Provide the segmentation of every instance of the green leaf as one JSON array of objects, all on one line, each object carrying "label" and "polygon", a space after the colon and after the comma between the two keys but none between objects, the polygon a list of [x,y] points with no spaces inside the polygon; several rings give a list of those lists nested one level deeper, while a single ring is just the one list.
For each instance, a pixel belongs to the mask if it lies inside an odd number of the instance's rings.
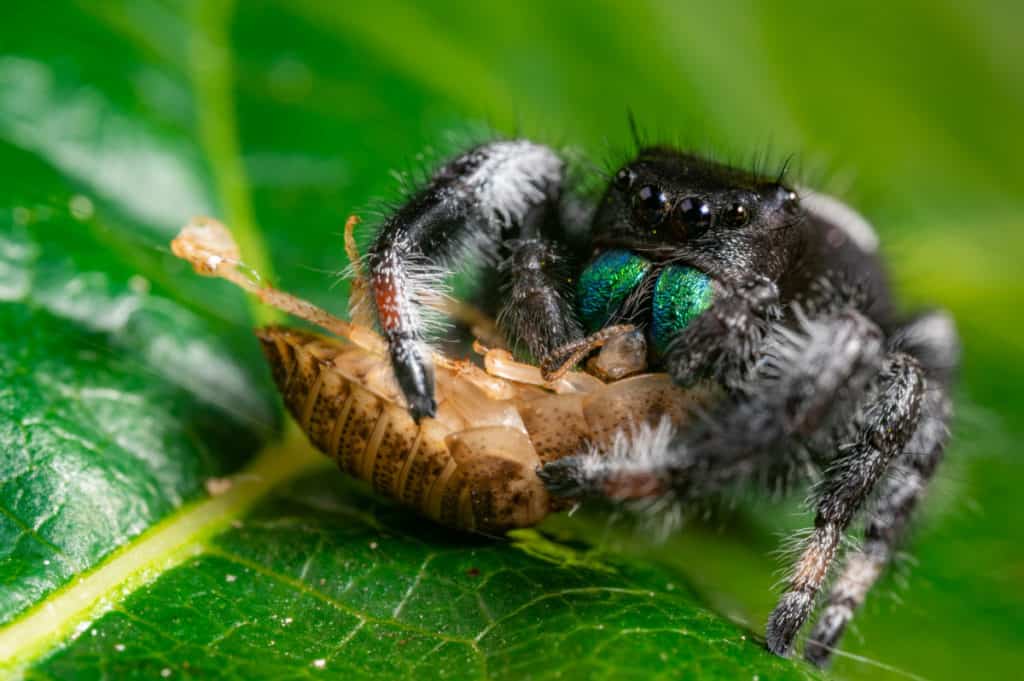
[{"label": "green leaf", "polygon": [[[126,263],[104,251],[116,234],[103,234],[99,219],[83,215],[90,210],[84,195],[71,193],[58,178],[12,147],[0,144],[0,157],[5,167],[20,167],[22,175],[9,181],[0,237],[3,302],[0,306],[0,411],[4,416],[0,431],[0,546],[0,578],[5,586],[0,605],[0,623],[10,620],[201,491],[204,478],[231,472],[243,461],[245,447],[255,448],[273,425],[274,411],[258,359],[251,351],[238,352],[243,340],[231,326],[202,318],[170,300],[154,294],[141,262]],[[33,201],[40,187],[46,187],[46,197]]]},{"label": "green leaf", "polygon": [[287,427],[250,328],[274,316],[218,282],[200,279],[166,253],[168,239],[193,214],[212,213],[233,227],[248,261],[283,286],[337,312],[343,309],[341,226],[350,212],[370,213],[377,197],[395,197],[391,170],[419,169],[418,152],[445,153],[446,135],[484,122],[617,161],[630,147],[625,111],[633,109],[644,130],[744,159],[770,140],[780,156],[795,150],[811,182],[844,190],[844,176],[858,177],[848,196],[877,223],[908,301],[951,306],[964,333],[966,353],[960,434],[911,549],[919,562],[896,603],[893,577],[869,601],[835,668],[843,678],[1010,678],[1017,674],[1024,640],[1023,546],[1010,540],[1024,465],[1012,453],[1019,434],[1024,347],[1015,314],[1024,189],[1019,17],[1010,8],[887,5],[885,14],[801,0],[787,7],[664,3],[477,3],[453,9],[442,3],[190,2],[141,1],[128,3],[21,3],[6,10],[0,33],[0,579],[0,670],[34,678],[272,677],[393,676],[813,678],[803,663],[768,657],[757,638],[775,596],[777,531],[808,526],[806,513],[766,502],[750,504],[661,544],[595,515],[560,516],[507,541],[468,538],[441,531],[347,482]]},{"label": "green leaf", "polygon": [[390,506],[382,506],[339,476],[316,475],[282,489],[184,563],[136,592],[98,619],[70,645],[31,670],[41,678],[154,678],[162,672],[177,678],[380,677],[511,678],[534,677],[648,678],[669,666],[683,664],[709,678],[806,679],[815,675],[754,645],[747,632],[700,607],[684,585],[662,570],[616,564],[551,541],[535,531],[517,531],[509,543],[474,539],[433,528]]}]

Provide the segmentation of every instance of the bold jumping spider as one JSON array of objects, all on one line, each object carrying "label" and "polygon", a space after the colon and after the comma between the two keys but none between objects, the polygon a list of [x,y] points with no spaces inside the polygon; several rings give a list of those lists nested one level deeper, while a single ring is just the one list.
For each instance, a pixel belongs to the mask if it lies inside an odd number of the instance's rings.
[{"label": "bold jumping spider", "polygon": [[435,414],[433,374],[423,346],[425,302],[452,267],[471,257],[490,266],[483,304],[496,313],[507,338],[524,345],[543,368],[562,357],[588,333],[626,320],[646,330],[651,363],[663,367],[683,386],[707,379],[721,385],[725,395],[699,425],[669,437],[636,437],[630,451],[608,456],[586,453],[551,463],[537,472],[555,494],[619,499],[655,494],[672,494],[684,504],[721,494],[740,481],[778,486],[800,478],[813,481],[816,520],[767,626],[767,647],[785,656],[815,606],[845,532],[855,518],[864,522],[864,542],[849,553],[804,651],[808,660],[824,665],[856,610],[889,560],[943,454],[951,411],[950,385],[958,360],[958,340],[952,319],[941,311],[904,319],[896,316],[872,229],[858,214],[835,199],[663,146],[648,147],[615,173],[598,206],[590,208],[569,190],[563,158],[547,147],[518,139],[481,144],[448,162],[384,222],[369,255],[372,294],[400,387],[416,420]]}]

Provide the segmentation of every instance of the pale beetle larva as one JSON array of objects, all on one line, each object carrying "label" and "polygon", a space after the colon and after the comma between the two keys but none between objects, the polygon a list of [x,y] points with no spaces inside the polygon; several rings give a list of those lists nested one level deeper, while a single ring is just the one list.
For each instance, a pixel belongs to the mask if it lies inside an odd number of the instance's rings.
[{"label": "pale beetle larva", "polygon": [[[353,322],[342,320],[305,301],[270,287],[242,263],[239,250],[226,227],[211,218],[194,218],[171,244],[174,254],[190,262],[199,274],[227,279],[272,306],[321,327],[334,337],[283,326],[268,326],[256,331],[287,409],[312,443],[348,474],[370,483],[376,491],[445,525],[464,530],[492,533],[538,524],[549,512],[566,507],[566,502],[550,496],[535,471],[544,463],[610,443],[618,431],[668,419],[677,427],[687,419],[691,408],[707,395],[699,390],[683,391],[665,373],[646,373],[644,339],[624,326],[590,339],[575,356],[567,358],[554,380],[544,381],[538,368],[515,361],[507,350],[476,345],[485,367],[434,353],[439,403],[435,417],[413,421],[395,380],[384,340],[370,328],[357,304],[352,311]],[[604,345],[585,372],[564,370],[597,345]],[[360,271],[353,270],[351,303],[358,303],[367,288]],[[351,218],[346,226],[346,244],[351,260],[358,262],[351,231],[356,221]],[[482,336],[488,320],[476,320]]]}]

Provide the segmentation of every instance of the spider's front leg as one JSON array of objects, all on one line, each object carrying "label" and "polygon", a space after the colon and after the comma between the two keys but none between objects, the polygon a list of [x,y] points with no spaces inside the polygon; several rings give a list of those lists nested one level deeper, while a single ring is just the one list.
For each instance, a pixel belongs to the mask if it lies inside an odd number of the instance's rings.
[{"label": "spider's front leg", "polygon": [[[822,433],[839,433],[837,442],[827,438],[826,447],[839,447],[818,491],[814,527],[787,583],[787,588],[767,623],[766,639],[769,649],[780,655],[788,654],[799,631],[809,617],[839,549],[842,536],[884,476],[891,462],[902,454],[920,422],[925,379],[918,360],[896,347],[887,350],[879,327],[855,310],[849,307],[810,320],[797,313],[798,329],[775,326],[758,352],[762,355],[746,386],[699,427],[681,435],[665,458],[668,486],[684,501],[716,494],[743,481],[778,481],[806,462],[805,447],[821,445]],[[841,628],[822,637],[835,644]]]},{"label": "spider's front leg", "polygon": [[[556,321],[571,332],[565,321],[573,318],[567,302],[555,293],[546,297],[536,291],[546,283],[548,259],[535,257],[544,245],[533,232],[548,212],[557,207],[563,178],[563,161],[549,148],[523,140],[491,142],[469,150],[441,167],[427,185],[384,221],[368,254],[370,282],[380,326],[387,340],[396,378],[415,420],[436,414],[433,372],[425,346],[424,312],[431,299],[441,295],[440,287],[450,267],[459,261],[481,259],[494,265],[502,258],[526,262],[524,267],[509,275],[514,295],[524,296],[538,302],[532,322],[557,327]],[[531,348],[548,340],[527,338]]]}]

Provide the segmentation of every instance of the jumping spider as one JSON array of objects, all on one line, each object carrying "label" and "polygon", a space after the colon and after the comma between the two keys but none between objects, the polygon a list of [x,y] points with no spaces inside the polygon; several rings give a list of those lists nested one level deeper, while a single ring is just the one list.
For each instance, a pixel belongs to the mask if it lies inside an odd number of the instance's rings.
[{"label": "jumping spider", "polygon": [[470,258],[488,266],[482,304],[496,316],[509,341],[523,345],[545,368],[591,332],[626,321],[645,329],[651,365],[663,367],[683,387],[709,380],[721,386],[724,396],[697,425],[667,438],[635,437],[630,451],[609,457],[587,452],[548,464],[537,472],[555,495],[619,499],[654,492],[674,495],[683,505],[720,494],[740,482],[776,485],[811,480],[816,518],[765,631],[768,649],[782,656],[791,653],[798,632],[811,615],[851,521],[865,525],[860,547],[849,551],[804,650],[809,661],[824,665],[855,612],[891,557],[944,452],[951,410],[950,386],[958,360],[958,340],[952,319],[940,310],[905,319],[895,313],[873,230],[863,218],[836,199],[787,185],[784,180],[741,170],[666,146],[648,146],[613,174],[601,200],[590,207],[573,192],[564,159],[550,148],[525,140],[483,143],[450,160],[384,221],[368,256],[373,301],[401,390],[416,420],[435,415],[433,371],[423,344],[426,303],[450,269]]}]

